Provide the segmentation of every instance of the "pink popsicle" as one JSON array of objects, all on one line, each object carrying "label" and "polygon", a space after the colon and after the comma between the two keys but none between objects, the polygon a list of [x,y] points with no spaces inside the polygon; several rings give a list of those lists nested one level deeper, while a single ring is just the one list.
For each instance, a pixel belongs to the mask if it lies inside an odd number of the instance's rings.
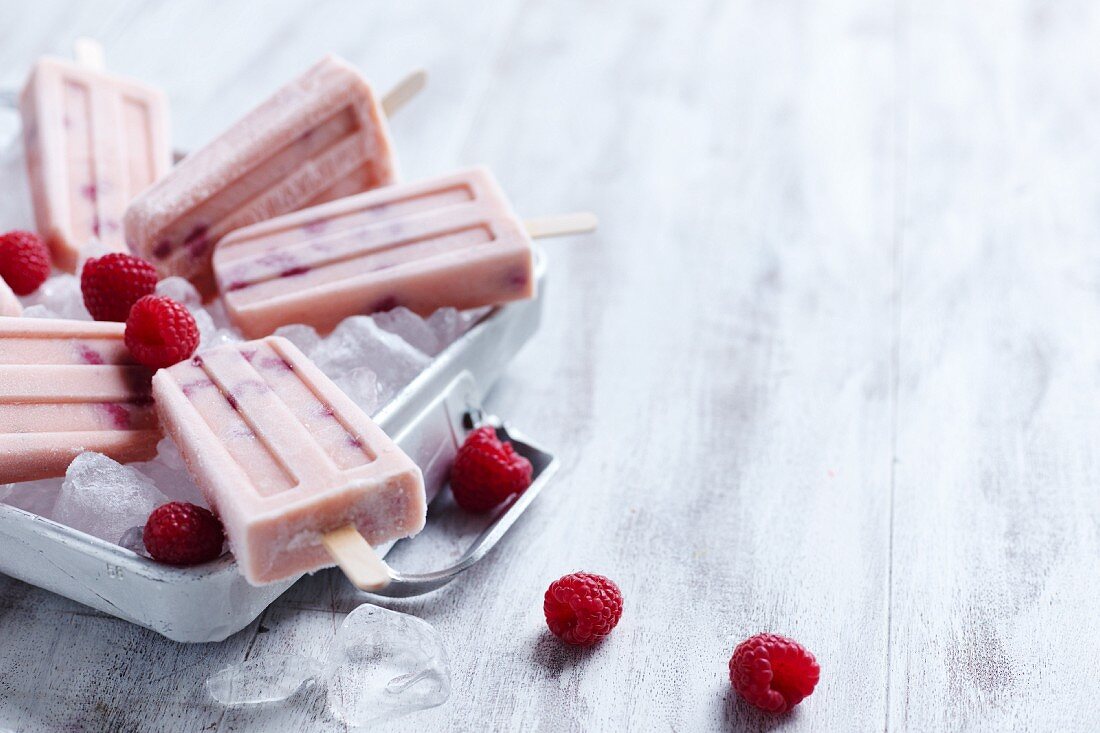
[{"label": "pink popsicle", "polygon": [[123,341],[124,324],[119,323],[0,317],[0,484],[63,475],[71,460],[84,451],[96,451],[122,462],[150,459],[155,453],[160,434],[150,394],[150,371],[133,361]]},{"label": "pink popsicle", "polygon": [[125,215],[126,240],[134,251],[153,262],[163,275],[184,275],[208,296],[214,291],[210,263],[213,246],[228,231],[308,206],[384,185],[395,180],[395,164],[385,116],[369,85],[354,67],[330,55],[279,91],[207,145],[184,159],[169,175],[134,201]]},{"label": "pink popsicle", "polygon": [[290,342],[277,336],[261,340],[214,348],[154,375],[153,389],[162,424],[177,444],[193,477],[221,518],[242,572],[251,584],[265,584],[335,564],[320,540],[324,534],[351,524],[373,545],[417,533],[424,524],[426,507],[423,481],[418,467],[377,426]]},{"label": "pink popsicle", "polygon": [[282,325],[302,322],[327,332],[347,316],[404,306],[425,316],[441,307],[470,308],[532,297],[535,291],[532,241],[491,173],[482,166],[431,180],[394,185],[291,214],[233,232],[220,242],[214,254],[214,271],[230,317],[243,332],[253,337],[269,334]]},{"label": "pink popsicle", "polygon": [[59,59],[45,58],[35,64],[20,98],[27,165],[38,232],[48,240],[56,267],[74,271],[93,237],[113,250],[126,251],[122,226],[124,210],[135,196],[165,174],[171,166],[167,101],[159,90]]}]

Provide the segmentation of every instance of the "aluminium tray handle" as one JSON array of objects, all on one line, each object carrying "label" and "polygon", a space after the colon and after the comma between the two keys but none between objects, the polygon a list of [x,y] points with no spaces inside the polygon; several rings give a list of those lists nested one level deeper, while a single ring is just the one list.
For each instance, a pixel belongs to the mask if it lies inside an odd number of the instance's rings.
[{"label": "aluminium tray handle", "polygon": [[501,437],[512,442],[519,453],[531,460],[534,471],[533,481],[525,491],[514,498],[498,516],[473,542],[463,555],[453,564],[437,571],[425,573],[404,573],[389,567],[391,581],[387,586],[371,593],[375,595],[398,598],[422,595],[442,587],[485,557],[502,538],[536,498],[560,467],[560,462],[555,456],[537,447],[525,436],[492,418],[483,419],[479,410],[467,414],[467,423],[492,425]]}]

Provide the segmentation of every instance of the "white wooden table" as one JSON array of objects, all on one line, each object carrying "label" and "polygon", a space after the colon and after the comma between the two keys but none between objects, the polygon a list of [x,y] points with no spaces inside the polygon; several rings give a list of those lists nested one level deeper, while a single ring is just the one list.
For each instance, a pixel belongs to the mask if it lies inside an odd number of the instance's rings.
[{"label": "white wooden table", "polygon": [[[193,148],[328,50],[356,61],[382,87],[421,64],[433,74],[429,89],[393,122],[407,177],[485,161],[527,215],[591,207],[603,218],[599,235],[554,246],[546,325],[494,392],[491,406],[562,454],[563,474],[492,558],[451,588],[420,600],[384,604],[423,617],[440,629],[454,660],[454,694],[446,706],[400,720],[400,730],[1092,730],[1100,713],[1100,560],[1100,111],[1100,6],[1077,0],[730,1],[282,2],[101,3],[5,0],[0,3],[0,84],[16,86],[37,54],[64,52],[81,33],[103,40],[111,67],[161,85],[170,93],[178,147]],[[341,618],[359,602],[339,576],[328,573],[300,583],[251,627],[222,644],[184,646],[13,580],[0,580],[0,729],[339,731],[319,696],[302,696],[294,706],[226,711],[205,700],[200,685],[208,674],[249,654],[324,650]],[[821,686],[795,713],[778,719],[752,713],[729,696],[725,664],[737,640],[765,629],[792,635],[816,653],[823,667]],[[627,610],[615,635],[590,653],[563,648],[544,630],[540,596],[550,580],[577,568],[608,574],[622,586]]]}]

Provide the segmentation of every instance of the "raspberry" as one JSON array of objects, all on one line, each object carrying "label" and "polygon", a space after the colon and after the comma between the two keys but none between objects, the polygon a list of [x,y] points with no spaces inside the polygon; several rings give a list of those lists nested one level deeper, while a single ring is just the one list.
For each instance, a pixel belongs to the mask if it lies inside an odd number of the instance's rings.
[{"label": "raspberry", "polygon": [[616,584],[604,576],[588,573],[579,572],[561,577],[548,587],[544,597],[544,612],[549,629],[553,634],[566,643],[579,646],[591,646],[609,634],[619,621],[622,614],[622,595]]},{"label": "raspberry", "polygon": [[49,276],[51,265],[48,247],[41,237],[31,232],[14,230],[0,236],[0,276],[17,295],[28,295],[36,290]]},{"label": "raspberry", "polygon": [[125,253],[111,253],[101,257],[88,259],[84,264],[81,274],[81,289],[85,306],[95,320],[125,322],[134,303],[142,297],[153,293],[158,280],[155,268],[143,259]]},{"label": "raspberry", "polygon": [[776,713],[786,712],[812,693],[819,679],[820,668],[813,655],[798,643],[788,638],[773,634],[759,634],[739,643],[729,661],[730,681],[736,692],[750,704],[765,711]]},{"label": "raspberry", "polygon": [[485,426],[471,432],[459,450],[452,466],[450,477],[452,493],[459,506],[471,512],[486,512],[514,494],[524,491],[531,484],[533,468],[529,460],[515,452],[511,443],[500,441],[492,427]]},{"label": "raspberry", "polygon": [[181,303],[163,296],[148,295],[139,299],[133,306],[127,319],[124,336],[125,343],[137,361],[151,368],[165,368],[190,357],[198,346],[199,336],[197,325],[192,315]]},{"label": "raspberry", "polygon": [[196,565],[213,560],[221,555],[224,539],[223,527],[218,518],[208,510],[193,504],[181,502],[173,502],[159,507],[152,512],[144,528],[143,542],[147,551],[158,562],[180,566]]}]

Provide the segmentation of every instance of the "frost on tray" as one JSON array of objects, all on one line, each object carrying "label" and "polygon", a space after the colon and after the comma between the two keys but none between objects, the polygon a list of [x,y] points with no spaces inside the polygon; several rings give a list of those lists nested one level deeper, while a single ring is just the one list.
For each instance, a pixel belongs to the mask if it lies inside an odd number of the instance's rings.
[{"label": "frost on tray", "polygon": [[269,654],[260,654],[238,664],[224,668],[206,680],[205,687],[209,695],[220,704],[227,706],[253,705],[278,702],[288,699],[304,686],[319,678],[323,669],[319,661],[303,655]]},{"label": "frost on tray", "polygon": [[143,474],[131,467],[122,465],[104,455],[96,453],[82,453],[70,464],[55,505],[48,516],[58,522],[113,543],[119,543],[130,528],[144,524],[152,510],[168,501],[159,489]]},{"label": "frost on tray", "polygon": [[351,726],[359,726],[440,705],[448,699],[451,688],[449,660],[438,633],[430,624],[416,617],[370,605],[362,605],[348,615],[338,632],[330,652],[325,674],[329,707],[340,720]]}]

